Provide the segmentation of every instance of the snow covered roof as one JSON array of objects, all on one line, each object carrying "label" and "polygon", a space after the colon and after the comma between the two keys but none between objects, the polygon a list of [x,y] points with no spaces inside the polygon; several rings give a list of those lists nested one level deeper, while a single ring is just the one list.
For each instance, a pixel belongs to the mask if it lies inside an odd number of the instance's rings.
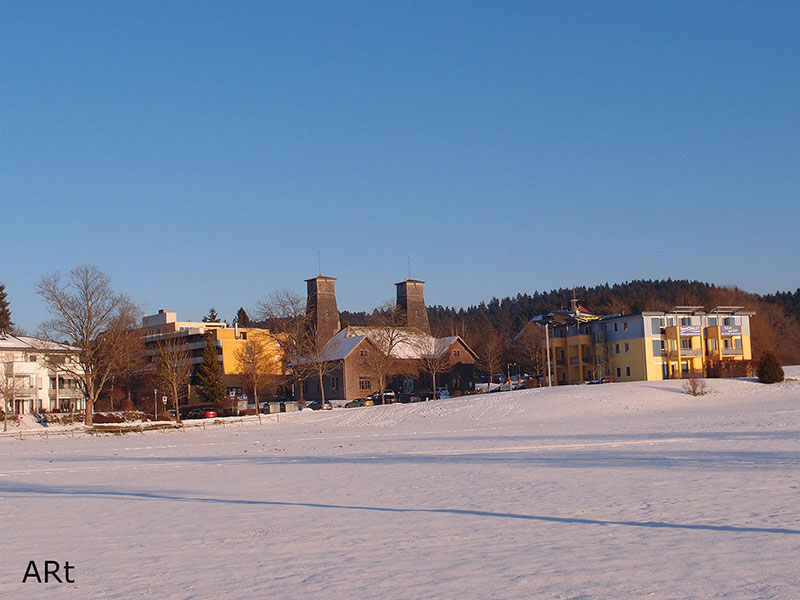
[{"label": "snow covered roof", "polygon": [[0,336],[0,351],[10,351],[14,350],[31,351],[77,351],[77,348],[64,344],[49,341],[43,339],[25,336],[17,336],[7,333],[2,333]]},{"label": "snow covered roof", "polygon": [[[412,360],[420,358],[429,354],[438,357],[448,350],[453,343],[460,340],[460,336],[452,336],[440,338],[436,338],[416,328],[400,327],[393,327],[388,329],[401,333],[396,339],[391,353],[395,358]],[[338,333],[329,343],[334,342],[338,336],[344,332],[345,339],[358,340],[347,351],[348,355],[358,342],[366,338],[379,348],[386,345],[384,336],[387,329],[379,326],[349,326]],[[338,341],[334,344],[338,350],[342,342]],[[468,351],[472,352],[462,340],[461,342]],[[340,360],[344,357],[328,359],[331,360]],[[326,355],[328,349],[326,345]]]},{"label": "snow covered roof", "polygon": [[322,353],[326,361],[331,361],[344,360],[358,345],[364,338],[364,336],[354,335],[348,335],[349,328],[344,328],[332,337],[325,346]]}]

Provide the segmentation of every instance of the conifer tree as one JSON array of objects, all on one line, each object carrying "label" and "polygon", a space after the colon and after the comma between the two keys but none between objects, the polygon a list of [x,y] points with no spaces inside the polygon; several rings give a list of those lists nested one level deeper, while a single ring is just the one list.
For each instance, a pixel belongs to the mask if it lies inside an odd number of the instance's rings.
[{"label": "conifer tree", "polygon": [[197,374],[197,393],[203,403],[212,404],[219,404],[224,400],[226,392],[223,380],[223,376],[221,366],[218,360],[217,349],[211,337],[212,336],[208,336],[202,354],[202,361],[198,367]]},{"label": "conifer tree", "polygon": [[219,321],[218,313],[216,311],[214,307],[212,307],[209,311],[208,315],[204,316],[202,320],[204,322],[215,322]]},{"label": "conifer tree", "polygon": [[251,327],[251,322],[248,315],[243,307],[239,307],[241,308],[237,312],[237,317],[238,323],[240,327]]},{"label": "conifer tree", "polygon": [[14,324],[11,320],[11,315],[10,304],[7,299],[7,294],[5,290],[5,285],[0,283],[0,331],[4,331],[9,332],[13,331]]},{"label": "conifer tree", "polygon": [[757,374],[760,382],[769,384],[784,381],[784,372],[779,360],[773,352],[769,351],[765,351],[762,356],[757,369]]}]

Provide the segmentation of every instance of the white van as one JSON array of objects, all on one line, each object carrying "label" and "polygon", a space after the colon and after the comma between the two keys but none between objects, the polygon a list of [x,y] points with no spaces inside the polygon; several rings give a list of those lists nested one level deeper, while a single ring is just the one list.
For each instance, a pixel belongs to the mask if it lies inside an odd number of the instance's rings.
[{"label": "white van", "polygon": [[436,390],[435,396],[439,399],[449,399],[450,395],[448,389],[445,387],[437,387]]}]

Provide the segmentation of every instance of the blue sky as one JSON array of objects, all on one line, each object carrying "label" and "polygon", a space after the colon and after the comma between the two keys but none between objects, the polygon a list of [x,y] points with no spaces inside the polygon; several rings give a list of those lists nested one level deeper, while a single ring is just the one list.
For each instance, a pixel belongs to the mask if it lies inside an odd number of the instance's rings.
[{"label": "blue sky", "polygon": [[463,306],[514,293],[643,278],[692,278],[759,292],[797,288],[800,269],[800,3],[700,3],[252,2],[5,2],[0,5],[0,173],[4,250],[0,279],[7,287],[15,321],[31,333],[47,315],[33,288],[42,275],[94,263],[149,312],[165,307],[197,320],[213,305],[228,320],[240,306],[251,307],[272,289],[304,290],[304,279],[316,275],[319,251],[324,274],[336,277],[340,309],[366,310],[395,295],[393,283],[407,277],[409,256],[414,277],[426,280],[427,303]]}]

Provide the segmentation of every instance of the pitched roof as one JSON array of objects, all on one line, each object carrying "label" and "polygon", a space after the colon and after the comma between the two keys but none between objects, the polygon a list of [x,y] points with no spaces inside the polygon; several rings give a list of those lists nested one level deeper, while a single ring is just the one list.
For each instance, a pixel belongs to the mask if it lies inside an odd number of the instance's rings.
[{"label": "pitched roof", "polygon": [[77,348],[64,344],[57,343],[42,339],[25,336],[17,336],[7,333],[2,333],[0,336],[0,351],[22,350],[25,351],[77,351]]}]

